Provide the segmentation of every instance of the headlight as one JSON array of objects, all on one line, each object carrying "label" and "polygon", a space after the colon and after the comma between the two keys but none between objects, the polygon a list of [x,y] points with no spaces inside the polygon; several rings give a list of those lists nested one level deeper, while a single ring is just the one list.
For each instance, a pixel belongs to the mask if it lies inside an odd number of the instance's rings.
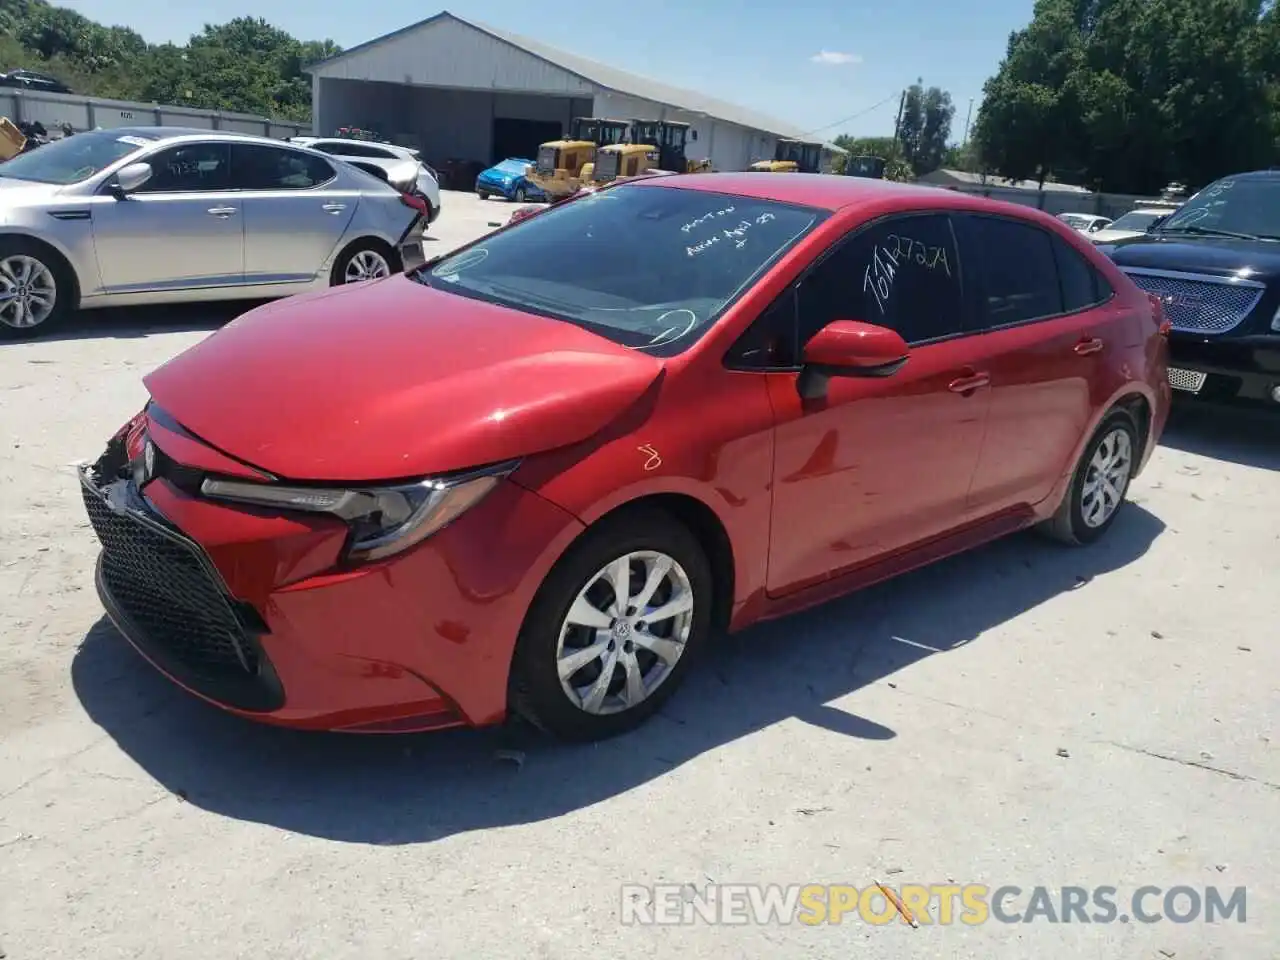
[{"label": "headlight", "polygon": [[1275,332],[1280,332],[1280,307],[1278,307],[1271,321],[1270,329]]},{"label": "headlight", "polygon": [[205,478],[201,486],[202,493],[211,498],[255,505],[331,515],[346,521],[352,530],[345,557],[354,561],[373,561],[395,555],[426,539],[481,501],[501,480],[515,470],[515,462],[444,478],[427,479],[410,484],[365,488],[312,488]]},{"label": "headlight", "polygon": [[504,176],[503,183],[505,186],[509,186],[512,182],[513,177],[509,176]]}]

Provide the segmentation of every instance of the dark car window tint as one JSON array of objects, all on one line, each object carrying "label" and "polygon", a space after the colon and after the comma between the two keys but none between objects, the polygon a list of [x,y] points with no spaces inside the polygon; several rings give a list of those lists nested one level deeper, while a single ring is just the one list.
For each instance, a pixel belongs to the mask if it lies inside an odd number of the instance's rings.
[{"label": "dark car window tint", "polygon": [[725,358],[726,365],[733,369],[748,370],[760,370],[788,368],[798,365],[796,311],[797,301],[794,287],[788,289],[769,306],[738,339]]},{"label": "dark car window tint", "polygon": [[257,145],[237,145],[233,151],[232,182],[235,188],[245,190],[276,190],[307,189],[326,182],[334,177],[334,168],[321,158],[296,151]]},{"label": "dark car window tint", "polygon": [[1097,272],[1080,253],[1058,237],[1053,237],[1052,242],[1062,293],[1064,311],[1068,313],[1086,309],[1107,299],[1102,295]]},{"label": "dark car window tint", "polygon": [[153,171],[153,175],[138,192],[151,193],[174,192],[203,192],[229,189],[229,149],[226,143],[207,142],[183,144],[161,152],[147,160]]},{"label": "dark car window tint", "polygon": [[975,216],[970,219],[970,238],[980,270],[987,326],[993,327],[1063,314],[1063,302],[1050,234],[1036,227],[1007,219]]},{"label": "dark car window tint", "polygon": [[909,344],[952,335],[962,330],[963,314],[959,261],[948,217],[939,214],[897,218],[870,226],[839,247],[802,280],[799,293],[800,339],[802,343],[833,320],[854,320],[886,326],[898,331]]}]

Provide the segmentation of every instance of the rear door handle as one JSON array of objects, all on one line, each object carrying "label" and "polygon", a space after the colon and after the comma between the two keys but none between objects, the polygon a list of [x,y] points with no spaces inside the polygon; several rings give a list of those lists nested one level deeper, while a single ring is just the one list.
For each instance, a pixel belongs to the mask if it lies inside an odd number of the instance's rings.
[{"label": "rear door handle", "polygon": [[335,215],[346,209],[346,205],[341,203],[327,203],[321,206],[324,211]]},{"label": "rear door handle", "polygon": [[1077,343],[1074,348],[1075,353],[1082,356],[1094,354],[1101,352],[1104,348],[1105,344],[1103,340],[1096,338],[1086,338]]},{"label": "rear door handle", "polygon": [[234,215],[237,211],[235,207],[230,206],[209,208],[207,212],[211,215],[224,219]]},{"label": "rear door handle", "polygon": [[989,385],[990,381],[989,375],[985,373],[977,373],[956,379],[949,384],[948,388],[951,392],[966,395],[970,395],[979,388]]}]

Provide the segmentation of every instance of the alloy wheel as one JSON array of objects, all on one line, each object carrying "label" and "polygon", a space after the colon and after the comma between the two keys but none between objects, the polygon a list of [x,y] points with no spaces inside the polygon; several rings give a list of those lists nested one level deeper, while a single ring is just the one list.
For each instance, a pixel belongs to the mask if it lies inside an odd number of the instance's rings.
[{"label": "alloy wheel", "polygon": [[344,275],[344,283],[351,283],[387,277],[391,272],[388,262],[384,256],[374,250],[361,250],[352,256],[346,267]]},{"label": "alloy wheel", "polygon": [[1092,528],[1100,527],[1112,516],[1123,500],[1132,471],[1132,446],[1129,432],[1121,427],[1115,427],[1102,438],[1088,464],[1081,494],[1081,515],[1086,525]]},{"label": "alloy wheel", "polygon": [[597,571],[578,593],[561,626],[556,650],[557,670],[564,693],[575,706],[588,714],[603,715],[621,713],[645,701],[665,682],[684,653],[693,624],[694,596],[688,572],[672,557],[656,551],[637,551],[621,556]]},{"label": "alloy wheel", "polygon": [[57,287],[52,271],[41,261],[28,255],[16,254],[0,260],[0,323],[15,329],[30,329],[44,323],[53,312],[57,299]]}]

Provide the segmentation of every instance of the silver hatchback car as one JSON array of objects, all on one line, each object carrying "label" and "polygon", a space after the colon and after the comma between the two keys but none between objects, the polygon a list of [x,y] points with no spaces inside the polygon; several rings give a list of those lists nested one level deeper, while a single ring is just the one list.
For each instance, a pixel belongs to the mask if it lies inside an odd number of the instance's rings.
[{"label": "silver hatchback car", "polygon": [[31,336],[43,332],[75,309],[168,302],[271,298],[389,275],[419,260],[427,211],[421,198],[403,193],[365,172],[319,152],[262,137],[166,127],[141,127],[85,132],[42,146],[0,165],[0,336]]}]

